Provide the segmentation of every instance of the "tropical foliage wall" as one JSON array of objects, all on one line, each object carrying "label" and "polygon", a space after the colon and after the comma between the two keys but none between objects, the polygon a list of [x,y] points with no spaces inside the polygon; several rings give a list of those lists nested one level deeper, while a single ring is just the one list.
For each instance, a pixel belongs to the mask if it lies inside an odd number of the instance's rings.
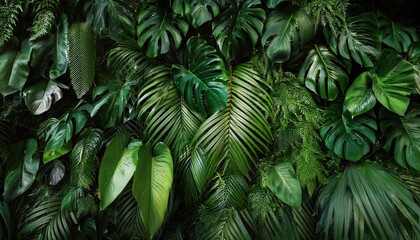
[{"label": "tropical foliage wall", "polygon": [[378,239],[418,239],[420,235],[420,100],[420,52],[418,12],[414,6],[415,1],[277,0],[61,0],[0,0],[0,235],[0,239]]}]

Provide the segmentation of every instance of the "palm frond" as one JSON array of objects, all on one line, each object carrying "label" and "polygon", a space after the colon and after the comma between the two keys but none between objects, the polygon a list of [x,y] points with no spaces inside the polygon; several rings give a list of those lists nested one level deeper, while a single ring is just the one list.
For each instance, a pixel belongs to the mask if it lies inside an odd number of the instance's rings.
[{"label": "palm frond", "polygon": [[24,2],[20,0],[12,0],[14,1],[9,1],[5,3],[0,6],[0,46],[3,46],[13,35],[14,28],[16,27],[18,21],[18,17],[19,15],[23,10],[22,6]]},{"label": "palm frond", "polygon": [[58,5],[58,0],[36,0],[34,2],[33,11],[35,15],[33,25],[31,30],[32,34],[29,40],[33,41],[41,37],[50,33],[52,27],[55,23],[56,18],[55,14],[57,11],[56,9]]},{"label": "palm frond", "polygon": [[118,219],[118,227],[117,231],[119,232],[121,236],[125,237],[136,236],[141,237],[141,239],[146,239],[144,226],[142,218],[138,208],[137,203],[132,193],[130,184],[121,194],[118,199],[118,203],[117,208],[119,210]]},{"label": "palm frond", "polygon": [[316,235],[316,231],[315,224],[316,226],[314,215],[314,208],[313,204],[310,200],[302,202],[302,207],[299,209],[292,208],[294,222],[296,223],[296,227],[298,238],[299,239],[315,239]]}]

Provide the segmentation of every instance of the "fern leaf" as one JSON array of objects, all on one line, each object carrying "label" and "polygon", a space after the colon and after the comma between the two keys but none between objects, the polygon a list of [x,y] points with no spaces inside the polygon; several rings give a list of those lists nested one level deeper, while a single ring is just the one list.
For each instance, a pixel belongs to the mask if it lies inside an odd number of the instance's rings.
[{"label": "fern leaf", "polygon": [[53,25],[54,25],[56,20],[55,15],[56,9],[58,5],[58,0],[36,0],[34,4],[33,13],[34,11],[35,15],[33,26],[31,30],[32,34],[29,41],[33,41],[43,36],[48,34],[51,30]]},{"label": "fern leaf", "polygon": [[23,11],[22,7],[23,3],[23,1],[19,0],[8,1],[10,3],[0,6],[0,46],[4,45],[12,36],[13,35],[13,31],[17,24],[19,14]]},{"label": "fern leaf", "polygon": [[71,83],[78,98],[80,98],[88,92],[93,83],[95,75],[96,51],[96,39],[95,34],[92,28],[88,23],[84,22],[83,23],[77,22],[79,23],[73,23],[69,31],[69,67],[70,71]]}]

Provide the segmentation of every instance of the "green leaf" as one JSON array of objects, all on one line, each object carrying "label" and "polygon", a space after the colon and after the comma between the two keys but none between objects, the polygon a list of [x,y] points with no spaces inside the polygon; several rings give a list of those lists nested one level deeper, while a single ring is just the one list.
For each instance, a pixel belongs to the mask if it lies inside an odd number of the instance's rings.
[{"label": "green leaf", "polygon": [[25,40],[21,43],[19,48],[19,40],[15,37],[9,41],[9,43],[1,47],[0,48],[0,93],[4,96],[11,94],[19,90],[23,87],[27,80],[30,70],[29,62],[31,54],[31,49],[29,45],[29,41]]},{"label": "green leaf", "polygon": [[298,77],[305,80],[306,87],[323,98],[331,101],[337,98],[340,88],[343,93],[345,91],[349,83],[348,68],[348,62],[342,60],[332,53],[325,47],[315,45],[313,50],[311,50],[302,65]]},{"label": "green leaf", "polygon": [[53,64],[49,72],[49,79],[55,79],[67,72],[68,58],[69,44],[67,36],[68,36],[68,23],[67,16],[64,14],[61,15],[60,23],[57,27],[57,32],[55,40],[55,46],[53,60]]},{"label": "green leaf", "polygon": [[267,7],[270,8],[274,8],[279,4],[285,1],[288,1],[286,0],[267,0]]},{"label": "green leaf", "polygon": [[324,113],[327,120],[320,129],[320,134],[328,149],[329,149],[339,156],[347,160],[354,161],[358,161],[371,150],[371,145],[375,143],[377,126],[375,114],[372,112],[352,118],[347,110],[343,114],[337,105],[333,105]]},{"label": "green leaf", "polygon": [[263,46],[267,46],[266,52],[268,57],[275,63],[283,63],[289,60],[292,56],[296,55],[305,44],[311,40],[314,35],[314,31],[315,25],[309,14],[303,9],[294,7],[290,4],[285,5],[272,11],[268,16],[261,42]]},{"label": "green leaf", "polygon": [[388,133],[388,137],[384,146],[385,150],[389,152],[393,151],[395,161],[402,167],[407,168],[407,164],[411,167],[420,171],[420,107],[418,104],[413,104],[403,117],[398,117],[383,108],[380,112],[380,122],[381,128],[384,133]]},{"label": "green leaf", "polygon": [[414,78],[416,83],[417,93],[420,94],[420,42],[418,41],[416,42],[414,42],[411,44],[407,53],[407,59],[406,59],[410,64],[411,62],[414,72]]},{"label": "green leaf", "polygon": [[373,82],[368,72],[364,72],[357,77],[348,89],[346,93],[344,104],[344,108],[345,108],[351,113],[352,117],[360,115],[367,112],[373,108],[376,104],[376,99],[372,89]]},{"label": "green leaf", "polygon": [[265,12],[262,8],[256,7],[262,3],[258,0],[245,0],[235,2],[219,15],[212,23],[213,35],[216,40],[220,50],[225,57],[229,60],[234,60],[239,59],[249,53],[256,44],[262,33],[266,17]]},{"label": "green leaf", "polygon": [[80,98],[88,92],[93,83],[95,75],[96,59],[96,37],[94,32],[92,28],[88,23],[84,22],[76,22],[71,25],[68,36],[69,46],[69,64],[71,83],[75,92],[77,97]]},{"label": "green leaf", "polygon": [[54,150],[48,151],[44,151],[43,156],[43,163],[45,164],[62,156],[63,156],[71,151],[73,146],[71,141],[68,142],[64,144],[60,147]]},{"label": "green leaf", "polygon": [[377,20],[375,14],[371,12],[364,13],[356,13],[357,15],[347,17],[344,27],[338,34],[332,34],[325,30],[324,32],[326,35],[331,49],[334,53],[343,57],[348,60],[352,59],[360,65],[366,67],[373,67],[373,63],[378,55],[380,47],[380,32],[377,26]]},{"label": "green leaf", "polygon": [[171,46],[173,46],[177,49],[180,47],[183,37],[187,34],[189,27],[188,23],[181,17],[168,11],[156,7],[152,7],[141,11],[138,17],[138,22],[140,23],[137,28],[138,40],[138,45],[141,47],[146,46],[146,55],[152,58],[156,57],[160,54],[164,54],[168,52]]},{"label": "green leaf", "polygon": [[60,88],[55,82],[51,81],[47,82],[48,81],[43,81],[35,84],[29,87],[24,90],[25,103],[28,109],[31,113],[35,115],[39,115],[47,111],[51,108],[52,104],[56,102],[62,98],[63,94]]},{"label": "green leaf", "polygon": [[142,142],[138,140],[133,141],[127,146],[131,135],[127,132],[121,132],[113,138],[107,146],[100,165],[99,174],[99,190],[101,202],[100,201],[101,210],[103,210],[114,201],[123,190],[133,176],[137,165],[139,148],[142,146]]},{"label": "green leaf", "polygon": [[40,159],[37,153],[38,149],[37,141],[32,138],[25,141],[22,141],[14,145],[11,151],[10,155],[7,160],[7,173],[4,184],[4,199],[7,203],[11,201],[22,194],[31,187],[35,179],[39,166]]},{"label": "green leaf", "polygon": [[373,91],[378,101],[385,107],[391,111],[401,116],[403,116],[408,107],[410,101],[409,96],[411,93],[415,91],[415,87],[414,72],[412,66],[397,53],[391,50],[384,50],[377,64],[373,70],[375,73],[370,75],[373,80]]},{"label": "green leaf", "polygon": [[134,178],[132,191],[138,205],[144,224],[148,238],[151,239],[161,226],[164,220],[169,198],[169,194],[171,190],[173,179],[173,164],[170,151],[164,143],[158,143],[153,150],[150,146],[144,145],[139,149],[139,159],[138,166],[134,175]]},{"label": "green leaf", "polygon": [[407,52],[408,48],[412,42],[418,41],[418,38],[415,27],[411,27],[399,24],[392,21],[385,16],[381,12],[378,15],[378,25],[381,32],[381,41],[401,53],[403,52]]},{"label": "green leaf", "polygon": [[301,187],[294,170],[292,165],[288,162],[279,162],[270,168],[267,174],[267,186],[280,200],[289,205],[295,208],[300,208],[302,200],[302,192]]},{"label": "green leaf", "polygon": [[187,59],[186,66],[174,65],[173,68],[173,78],[175,83],[179,88],[183,97],[188,105],[188,106],[204,115],[207,111],[211,114],[224,109],[227,105],[227,87],[226,80],[228,76],[223,60],[216,54],[216,50],[201,39],[196,37],[191,37],[187,43]]}]

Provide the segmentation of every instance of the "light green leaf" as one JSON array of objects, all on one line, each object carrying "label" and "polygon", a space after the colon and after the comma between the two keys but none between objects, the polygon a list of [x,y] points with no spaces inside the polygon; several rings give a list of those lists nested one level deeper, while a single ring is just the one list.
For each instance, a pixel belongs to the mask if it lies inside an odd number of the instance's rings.
[{"label": "light green leaf", "polygon": [[70,152],[71,151],[73,146],[71,141],[68,142],[64,144],[60,147],[54,150],[48,151],[44,151],[43,156],[43,160],[44,164],[45,164],[62,156]]},{"label": "light green leaf", "polygon": [[35,84],[29,87],[24,90],[25,103],[28,109],[31,113],[35,115],[39,115],[49,110],[54,102],[56,102],[62,98],[63,94],[60,88],[55,82],[51,81],[47,82],[48,81],[43,81]]},{"label": "light green leaf", "polygon": [[151,239],[159,229],[163,223],[167,207],[173,180],[173,163],[170,151],[164,143],[158,143],[153,150],[150,146],[144,145],[139,149],[139,162],[134,177],[132,192],[137,202],[144,224],[148,238]]},{"label": "light green leaf", "polygon": [[289,205],[295,208],[300,208],[302,200],[302,192],[300,184],[297,178],[294,170],[292,165],[288,162],[280,162],[272,166],[267,174],[267,186],[280,200]]},{"label": "light green leaf", "polygon": [[344,103],[344,107],[351,113],[352,117],[365,113],[372,109],[376,104],[376,99],[373,92],[372,87],[373,82],[368,72],[364,72],[357,77],[352,84],[347,90]]}]

